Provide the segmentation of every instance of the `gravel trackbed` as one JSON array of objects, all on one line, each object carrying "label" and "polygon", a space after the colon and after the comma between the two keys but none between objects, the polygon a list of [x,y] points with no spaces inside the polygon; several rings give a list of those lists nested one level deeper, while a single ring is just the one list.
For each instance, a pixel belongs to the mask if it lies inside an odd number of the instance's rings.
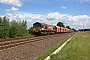
[{"label": "gravel trackbed", "polygon": [[17,46],[13,48],[8,49],[6,50],[0,51],[0,60],[34,60],[39,56],[54,46],[59,43],[66,39],[66,38],[72,34],[74,33],[68,33],[66,34],[61,34],[61,35],[56,37],[52,37],[48,39],[38,41],[29,43],[22,45]]}]

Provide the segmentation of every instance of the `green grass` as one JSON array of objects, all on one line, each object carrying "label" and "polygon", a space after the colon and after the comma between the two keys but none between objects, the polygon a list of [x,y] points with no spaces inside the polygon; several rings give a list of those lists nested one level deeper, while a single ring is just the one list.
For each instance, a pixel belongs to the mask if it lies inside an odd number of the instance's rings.
[{"label": "green grass", "polygon": [[90,60],[90,32],[80,32],[76,33],[73,37],[65,46],[58,54],[54,55],[51,56],[50,60]]},{"label": "green grass", "polygon": [[64,40],[60,43],[53,47],[49,50],[37,58],[36,60],[43,60],[48,56],[51,54],[60,46],[68,39],[72,36],[68,36],[70,37],[66,38],[66,40]]}]

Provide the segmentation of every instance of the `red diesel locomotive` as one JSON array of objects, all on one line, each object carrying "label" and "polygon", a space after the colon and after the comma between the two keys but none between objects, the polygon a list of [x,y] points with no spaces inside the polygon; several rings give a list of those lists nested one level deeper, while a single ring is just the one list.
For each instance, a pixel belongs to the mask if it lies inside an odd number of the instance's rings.
[{"label": "red diesel locomotive", "polygon": [[58,33],[62,33],[73,32],[73,30],[61,27],[52,25],[50,25],[42,23],[37,22],[33,24],[33,33],[36,35],[45,35]]}]

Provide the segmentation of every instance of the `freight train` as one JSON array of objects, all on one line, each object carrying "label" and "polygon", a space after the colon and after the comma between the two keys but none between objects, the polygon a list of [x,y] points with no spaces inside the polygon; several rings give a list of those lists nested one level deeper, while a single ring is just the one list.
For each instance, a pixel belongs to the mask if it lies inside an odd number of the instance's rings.
[{"label": "freight train", "polygon": [[61,27],[58,26],[45,24],[46,23],[35,22],[33,25],[33,32],[36,36],[43,35],[55,34],[60,33],[66,33],[73,32],[73,30]]}]

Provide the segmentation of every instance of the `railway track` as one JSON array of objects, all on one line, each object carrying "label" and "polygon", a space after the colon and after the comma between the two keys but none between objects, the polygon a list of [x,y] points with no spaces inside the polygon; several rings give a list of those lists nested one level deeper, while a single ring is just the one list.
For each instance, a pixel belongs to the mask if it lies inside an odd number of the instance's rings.
[{"label": "railway track", "polygon": [[56,35],[51,35],[43,36],[33,37],[35,36],[30,37],[20,38],[8,39],[0,40],[0,51],[6,50],[6,49],[10,48],[21,45],[32,42],[34,42],[42,40],[49,39],[53,37],[56,37],[61,35],[63,34],[54,34]]}]

